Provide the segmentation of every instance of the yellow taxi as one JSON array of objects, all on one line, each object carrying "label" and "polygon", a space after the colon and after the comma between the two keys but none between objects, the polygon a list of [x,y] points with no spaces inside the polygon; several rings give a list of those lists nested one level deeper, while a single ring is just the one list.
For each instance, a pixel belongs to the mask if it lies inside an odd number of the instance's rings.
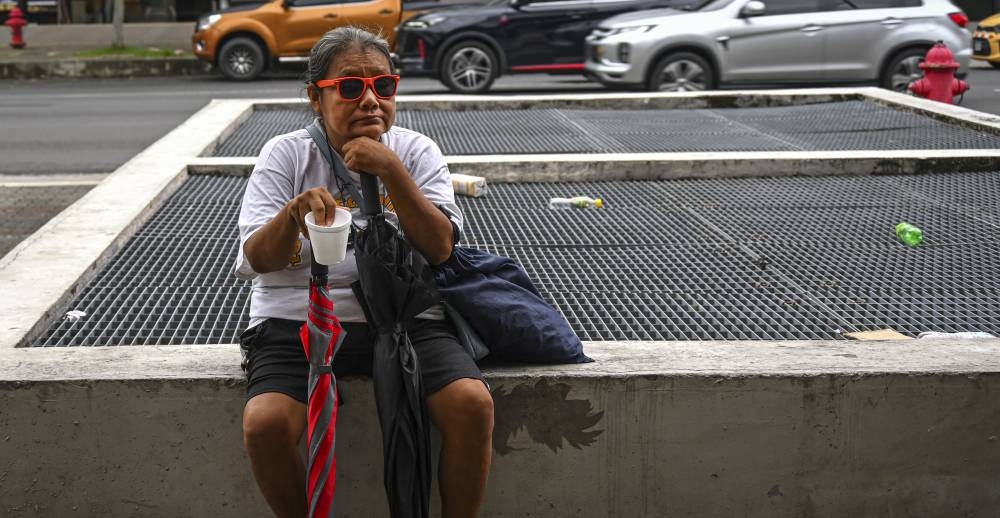
[{"label": "yellow taxi", "polygon": [[996,14],[981,21],[973,35],[973,59],[989,62],[992,67],[996,68],[1000,68],[1000,14]]}]

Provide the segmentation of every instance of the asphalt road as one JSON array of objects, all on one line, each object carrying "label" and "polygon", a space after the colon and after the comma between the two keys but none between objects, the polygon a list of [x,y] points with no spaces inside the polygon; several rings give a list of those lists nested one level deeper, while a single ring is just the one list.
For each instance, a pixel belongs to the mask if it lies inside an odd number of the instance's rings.
[{"label": "asphalt road", "polygon": [[[284,77],[249,83],[233,83],[214,77],[111,80],[0,81],[0,175],[101,174],[109,173],[191,115],[213,98],[305,98],[303,84],[293,74]],[[496,84],[494,93],[554,93],[568,91],[604,91],[601,87],[575,76],[530,75],[501,78]],[[969,77],[974,90],[965,96],[963,106],[1000,115],[1000,70],[974,69]],[[401,81],[400,94],[446,93],[444,87],[434,80],[409,78]]]}]

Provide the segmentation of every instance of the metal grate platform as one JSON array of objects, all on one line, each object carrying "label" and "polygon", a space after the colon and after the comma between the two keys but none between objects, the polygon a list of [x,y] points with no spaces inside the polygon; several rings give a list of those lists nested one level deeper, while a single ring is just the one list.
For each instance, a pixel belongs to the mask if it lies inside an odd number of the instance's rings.
[{"label": "metal grate platform", "polygon": [[[789,151],[944,149],[995,149],[1000,147],[1000,136],[939,121],[932,118],[864,101],[845,101],[797,106],[756,108],[613,110],[567,109],[428,111],[401,111],[397,113],[396,125],[424,133],[437,142],[446,155],[590,153]],[[300,110],[266,110],[254,112],[215,152],[215,156],[257,156],[264,143],[272,137],[302,128],[311,121],[312,114],[304,108]]]},{"label": "metal grate platform", "polygon": [[86,316],[75,322],[65,319],[56,323],[40,341],[39,345],[146,345],[235,343],[237,337],[248,324],[250,286],[231,275],[238,244],[237,217],[245,182],[243,177],[192,177],[136,234],[70,305],[69,309],[84,311]]},{"label": "metal grate platform", "polygon": [[[466,244],[510,256],[522,263],[545,297],[560,309],[582,339],[591,340],[831,339],[843,332],[890,327],[912,335],[922,331],[984,331],[1000,335],[1000,224],[969,214],[972,209],[999,215],[1000,173],[971,173],[920,177],[736,179],[560,184],[492,185],[487,197],[458,199],[467,217]],[[77,322],[57,321],[34,346],[212,343],[233,342],[247,324],[248,285],[235,280],[231,273],[237,245],[236,218],[245,178],[191,177],[69,306],[88,314]],[[549,210],[548,198],[573,194],[601,195],[607,203],[603,209]],[[891,227],[902,218],[922,226],[928,244],[914,249],[896,243]]]}]

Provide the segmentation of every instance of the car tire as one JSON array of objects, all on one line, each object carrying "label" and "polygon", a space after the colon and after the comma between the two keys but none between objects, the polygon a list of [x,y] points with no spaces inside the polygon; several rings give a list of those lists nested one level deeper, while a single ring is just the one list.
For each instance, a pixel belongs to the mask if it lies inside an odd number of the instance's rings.
[{"label": "car tire", "polygon": [[699,91],[715,89],[717,85],[714,69],[706,59],[695,53],[682,51],[669,54],[659,60],[651,71],[646,86],[648,91]]},{"label": "car tire", "polygon": [[923,76],[923,72],[918,65],[923,62],[927,52],[927,48],[909,48],[895,55],[887,62],[880,75],[879,84],[882,88],[907,94],[909,84]]},{"label": "car tire", "polygon": [[990,61],[989,63],[992,68],[996,69],[1000,69],[1000,62]]},{"label": "car tire", "polygon": [[217,63],[220,71],[227,79],[238,81],[247,81],[255,79],[266,69],[266,62],[264,50],[259,43],[252,39],[244,37],[237,37],[226,42],[222,47],[218,55]]},{"label": "car tire", "polygon": [[450,47],[441,62],[440,81],[453,92],[463,94],[477,94],[487,92],[499,74],[499,60],[490,47],[482,42],[469,40],[456,43]]}]

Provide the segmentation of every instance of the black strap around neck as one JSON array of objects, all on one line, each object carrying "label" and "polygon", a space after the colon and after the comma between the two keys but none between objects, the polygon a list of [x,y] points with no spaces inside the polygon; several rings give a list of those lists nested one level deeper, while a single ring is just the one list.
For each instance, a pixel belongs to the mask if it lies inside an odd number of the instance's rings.
[{"label": "black strap around neck", "polygon": [[339,156],[334,153],[318,118],[313,123],[306,128],[310,134],[322,155],[335,174],[341,181],[348,191],[348,196],[354,199],[358,206],[364,209],[365,200],[354,181],[349,175],[345,166]]}]

